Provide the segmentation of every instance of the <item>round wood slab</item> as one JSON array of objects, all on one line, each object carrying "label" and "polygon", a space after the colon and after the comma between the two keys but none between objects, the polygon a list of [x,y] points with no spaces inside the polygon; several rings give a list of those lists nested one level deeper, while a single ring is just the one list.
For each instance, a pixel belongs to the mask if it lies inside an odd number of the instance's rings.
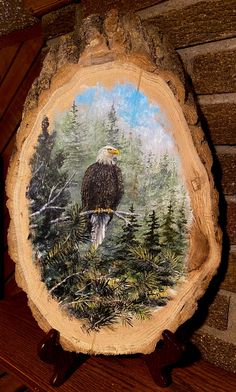
[{"label": "round wood slab", "polygon": [[79,32],[62,38],[58,44],[49,50],[39,77],[34,83],[26,101],[23,119],[17,135],[16,152],[12,158],[7,180],[8,207],[10,212],[9,247],[11,256],[16,263],[16,276],[18,284],[27,293],[30,307],[40,327],[46,331],[53,327],[59,331],[63,348],[86,353],[109,354],[152,353],[164,329],[174,331],[196,311],[198,299],[203,295],[220,262],[221,248],[221,232],[218,225],[218,196],[215,190],[211,173],[212,158],[199,124],[192,96],[187,90],[182,70],[177,56],[157,31],[145,31],[137,17],[130,15],[120,16],[114,9],[103,19],[97,16],[91,16],[83,22]]}]

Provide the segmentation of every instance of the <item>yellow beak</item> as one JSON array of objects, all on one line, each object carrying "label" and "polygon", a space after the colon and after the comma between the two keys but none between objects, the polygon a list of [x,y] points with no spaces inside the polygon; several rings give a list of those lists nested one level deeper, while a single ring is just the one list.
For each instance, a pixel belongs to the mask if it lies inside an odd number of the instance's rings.
[{"label": "yellow beak", "polygon": [[120,154],[120,150],[116,149],[114,149],[110,152],[115,155],[119,155]]}]

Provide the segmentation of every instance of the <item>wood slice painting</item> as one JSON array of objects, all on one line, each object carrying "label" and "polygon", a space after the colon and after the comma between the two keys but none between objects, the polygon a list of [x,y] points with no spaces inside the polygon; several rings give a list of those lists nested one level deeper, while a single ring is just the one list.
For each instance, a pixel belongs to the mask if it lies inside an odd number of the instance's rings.
[{"label": "wood slice painting", "polygon": [[132,16],[119,17],[116,11],[111,11],[105,19],[94,17],[85,20],[80,31],[80,48],[68,37],[48,53],[41,75],[33,86],[27,102],[17,141],[17,152],[13,157],[8,176],[7,194],[11,220],[9,236],[10,253],[15,261],[18,284],[27,292],[31,308],[39,324],[45,331],[55,327],[60,333],[64,348],[80,352],[109,354],[151,352],[165,328],[175,331],[177,327],[194,313],[199,298],[204,292],[220,261],[220,231],[217,225],[217,198],[211,178],[211,158],[200,128],[196,125],[197,115],[181,80],[182,71],[171,71],[178,66],[172,52],[162,43],[162,62],[152,54],[157,42],[141,28],[139,20]]}]

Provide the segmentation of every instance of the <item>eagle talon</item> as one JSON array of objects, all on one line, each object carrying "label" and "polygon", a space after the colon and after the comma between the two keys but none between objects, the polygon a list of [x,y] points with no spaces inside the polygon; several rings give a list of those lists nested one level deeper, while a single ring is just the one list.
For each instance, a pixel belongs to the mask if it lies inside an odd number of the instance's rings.
[{"label": "eagle talon", "polygon": [[109,208],[96,208],[94,211],[95,214],[100,214],[105,213],[112,214],[114,212],[113,209]]}]

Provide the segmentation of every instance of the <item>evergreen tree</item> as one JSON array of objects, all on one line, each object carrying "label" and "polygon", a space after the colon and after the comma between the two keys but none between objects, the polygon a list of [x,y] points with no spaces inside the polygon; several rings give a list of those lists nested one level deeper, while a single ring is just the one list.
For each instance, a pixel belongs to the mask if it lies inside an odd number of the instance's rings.
[{"label": "evergreen tree", "polygon": [[159,226],[155,211],[154,209],[150,215],[149,214],[148,224],[148,228],[146,233],[144,233],[144,244],[147,248],[148,250],[154,254],[158,254],[160,251],[160,242],[158,230],[159,230]]},{"label": "evergreen tree", "polygon": [[106,130],[107,138],[107,143],[108,143],[117,148],[119,148],[120,147],[119,142],[119,128],[117,124],[117,116],[114,104],[114,101],[110,109],[107,116]]},{"label": "evergreen tree", "polygon": [[170,163],[168,154],[166,152],[162,157],[159,164],[159,172],[160,178],[161,178],[165,179],[169,177],[170,173],[169,163]]},{"label": "evergreen tree", "polygon": [[161,236],[160,241],[162,246],[166,249],[170,249],[174,251],[177,249],[178,243],[178,234],[175,216],[174,206],[173,199],[171,199],[168,206],[166,215],[165,215],[163,224],[162,224],[160,228]]},{"label": "evergreen tree", "polygon": [[[124,225],[123,228],[123,232],[119,242],[120,242],[121,246],[119,250],[119,255],[118,257],[122,259],[127,257],[127,251],[129,247],[137,246],[139,243],[136,237],[137,232],[140,226],[135,215],[133,215],[129,218],[130,224],[128,225]],[[136,211],[134,209],[133,204],[132,204],[129,209],[129,210],[132,214]]]},{"label": "evergreen tree", "polygon": [[48,131],[49,122],[47,117],[44,117],[42,124],[42,132],[39,137],[35,153],[31,161],[32,176],[28,187],[27,196],[30,200],[30,205],[31,219],[30,224],[34,231],[32,241],[37,249],[46,251],[51,247],[55,239],[57,232],[55,228],[51,227],[50,221],[59,217],[64,210],[70,199],[70,194],[66,185],[67,179],[67,173],[61,171],[64,161],[64,156],[62,152],[53,153],[53,147],[55,142],[56,134],[55,130],[51,135]]},{"label": "evergreen tree", "polygon": [[131,133],[127,136],[124,134],[120,140],[122,143],[120,144],[121,154],[119,158],[119,163],[122,171],[125,189],[125,193],[122,199],[122,203],[126,205],[130,205],[130,201],[142,205],[143,201],[140,188],[142,174],[144,171],[144,165],[142,157],[142,152],[140,146],[140,141],[138,137]]},{"label": "evergreen tree", "polygon": [[[110,105],[110,109],[104,116],[99,107],[89,106],[82,111],[73,101],[72,107],[58,123],[57,132],[48,133],[48,118],[44,119],[38,145],[31,163],[32,169],[32,178],[28,192],[31,205],[31,214],[32,240],[39,254],[42,278],[51,294],[69,313],[84,321],[86,331],[96,330],[119,321],[132,325],[132,317],[147,318],[151,308],[165,305],[169,298],[168,289],[177,282],[183,271],[183,263],[187,240],[187,224],[188,206],[184,198],[182,205],[178,197],[180,186],[180,180],[175,159],[166,153],[159,159],[154,151],[145,155],[144,141],[127,122],[125,131],[120,127],[114,103]],[[103,243],[96,249],[90,244],[90,220],[80,212],[80,186],[85,171],[95,160],[99,149],[107,144],[111,144],[122,150],[117,162],[123,174],[125,192],[118,209],[126,213],[131,212],[131,216],[124,215],[131,224],[124,226],[122,217],[114,216],[108,227]],[[141,225],[134,214],[136,209],[146,223]],[[68,183],[73,171],[77,170],[76,176]],[[55,204],[48,205],[48,200],[52,200],[56,195]],[[63,143],[64,153],[60,152],[60,143]],[[72,188],[72,182],[76,181],[76,187]]]},{"label": "evergreen tree", "polygon": [[145,194],[145,206],[153,202],[153,205],[158,208],[163,207],[163,203],[167,198],[168,195],[174,187],[173,183],[171,187],[171,180],[172,172],[170,166],[170,161],[169,157],[166,152],[160,159],[159,161],[150,153],[147,158],[147,163],[145,167],[145,171],[143,179],[143,187]]},{"label": "evergreen tree", "polygon": [[81,166],[86,159],[87,151],[85,147],[86,141],[86,133],[85,123],[79,122],[78,115],[78,110],[75,101],[74,101],[70,110],[66,115],[63,122],[62,126],[65,137],[65,143],[64,147],[66,158],[66,166],[69,170],[73,166],[73,170],[81,168]]}]

